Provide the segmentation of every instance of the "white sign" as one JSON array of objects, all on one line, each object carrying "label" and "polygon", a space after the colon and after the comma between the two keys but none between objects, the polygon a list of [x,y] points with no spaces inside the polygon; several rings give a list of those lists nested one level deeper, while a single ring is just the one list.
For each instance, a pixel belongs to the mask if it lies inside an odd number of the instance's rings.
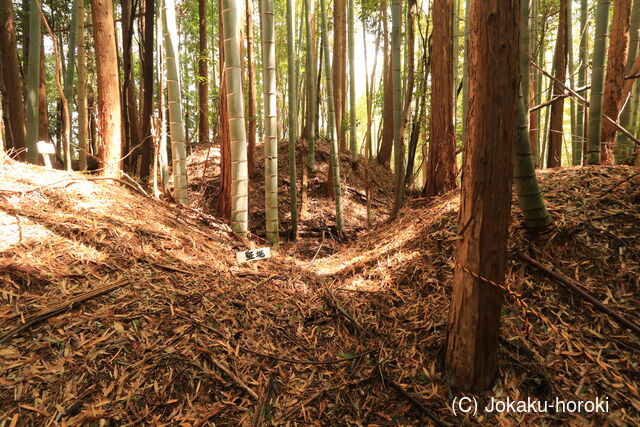
[{"label": "white sign", "polygon": [[269,258],[271,257],[270,247],[264,247],[266,248],[261,248],[244,251],[236,253],[237,261],[241,263]]},{"label": "white sign", "polygon": [[52,165],[50,156],[55,154],[55,148],[52,143],[48,143],[44,141],[37,141],[37,147],[38,151],[43,157],[45,165],[48,169],[52,169]]}]

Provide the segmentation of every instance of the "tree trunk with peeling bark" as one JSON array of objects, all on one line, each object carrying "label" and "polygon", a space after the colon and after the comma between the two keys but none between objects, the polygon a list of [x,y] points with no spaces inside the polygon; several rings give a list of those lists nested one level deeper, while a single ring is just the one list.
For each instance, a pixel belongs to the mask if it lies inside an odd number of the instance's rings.
[{"label": "tree trunk with peeling bark", "polygon": [[[602,114],[617,121],[621,106],[625,70],[629,45],[629,32],[631,9],[631,0],[615,0],[614,5],[613,17],[610,34],[610,41],[607,56],[607,61],[602,108]],[[601,135],[601,164],[612,164],[614,159],[613,155],[615,143],[616,127],[612,123],[605,119],[602,124]]]},{"label": "tree trunk with peeling bark", "polygon": [[427,171],[427,182],[423,192],[428,197],[439,195],[456,187],[456,171],[455,154],[456,148],[453,115],[454,107],[452,93],[453,89],[452,60],[452,26],[451,17],[453,4],[451,0],[434,0],[433,6],[434,28],[431,62],[432,70],[430,139]]},{"label": "tree trunk with peeling bark", "polygon": [[490,387],[497,373],[498,343],[503,290],[480,279],[476,275],[501,284],[505,279],[507,240],[512,187],[514,143],[516,138],[516,109],[518,97],[519,6],[520,0],[477,0],[472,3],[470,14],[470,35],[469,100],[466,148],[458,228],[458,237],[455,256],[456,263],[449,317],[448,336],[445,362],[447,374],[456,388],[466,391],[480,392]]}]

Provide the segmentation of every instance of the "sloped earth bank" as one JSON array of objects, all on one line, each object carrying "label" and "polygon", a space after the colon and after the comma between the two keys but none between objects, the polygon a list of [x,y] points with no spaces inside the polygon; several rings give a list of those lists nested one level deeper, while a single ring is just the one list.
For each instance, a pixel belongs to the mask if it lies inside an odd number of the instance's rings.
[{"label": "sloped earth bank", "polygon": [[[330,158],[330,147],[327,141],[321,140],[317,141],[314,173],[308,177],[309,186],[306,202],[303,209],[302,179],[303,171],[302,157],[306,141],[300,140],[297,146],[296,164],[297,180],[297,201],[300,212],[298,225],[300,241],[297,247],[297,255],[312,258],[317,253],[312,250],[305,251],[306,243],[315,241],[319,237],[335,237],[335,202],[327,197],[326,181]],[[194,197],[193,206],[212,215],[217,212],[219,184],[220,153],[218,147],[194,146],[188,162],[190,189]],[[367,223],[365,165],[363,158],[359,158],[354,169],[348,152],[341,152],[341,180],[343,191],[342,198],[346,233],[344,238],[351,239],[366,228]],[[394,185],[393,176],[389,169],[372,160],[368,165],[368,174],[371,183],[370,188],[371,226],[382,222],[388,217],[393,199]],[[258,237],[265,237],[264,190],[264,152],[262,143],[256,146],[256,161],[255,172],[250,178],[249,208],[250,212],[250,230]],[[278,181],[280,226],[282,237],[286,238],[286,231],[290,229],[290,208],[288,144],[285,140],[279,144],[278,157]],[[331,239],[327,239],[316,256],[321,256],[335,252],[340,247]]]},{"label": "sloped earth bank", "polygon": [[[473,423],[509,425],[604,424],[635,425],[640,417],[638,337],[551,280],[512,257],[506,281],[533,309],[524,313],[510,297],[504,301],[499,374],[493,390],[477,396],[484,403],[491,397],[580,400],[609,398],[609,414],[480,414],[466,418],[454,416],[449,405],[459,393],[447,386],[442,369],[455,240],[458,193],[410,203],[395,222],[379,226],[329,255],[299,258],[297,245],[287,245],[273,258],[248,265],[236,265],[233,252],[247,246],[214,217],[146,198],[128,188],[101,181],[89,181],[81,176],[13,162],[0,167],[0,276],[2,301],[0,307],[0,415],[6,425],[133,425],[156,424],[183,425],[295,424],[332,425],[421,425]],[[527,252],[555,270],[579,282],[607,306],[640,324],[640,202],[638,168],[600,167],[542,172],[541,178],[556,228],[538,238],[526,235],[514,200],[510,253]],[[63,309],[43,322],[29,324],[37,313],[105,285],[120,286],[107,293]]]}]

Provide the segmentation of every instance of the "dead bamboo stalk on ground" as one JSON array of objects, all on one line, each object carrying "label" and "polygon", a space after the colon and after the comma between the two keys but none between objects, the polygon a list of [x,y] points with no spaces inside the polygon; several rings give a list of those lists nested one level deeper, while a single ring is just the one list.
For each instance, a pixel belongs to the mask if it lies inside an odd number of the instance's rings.
[{"label": "dead bamboo stalk on ground", "polygon": [[628,328],[640,336],[640,327],[634,323],[609,308],[583,289],[581,285],[574,281],[554,271],[527,255],[522,253],[518,253],[517,256],[522,260],[526,262],[540,271],[553,278],[559,283],[578,294],[585,300],[589,302],[597,309],[613,318],[618,324],[624,328]]}]

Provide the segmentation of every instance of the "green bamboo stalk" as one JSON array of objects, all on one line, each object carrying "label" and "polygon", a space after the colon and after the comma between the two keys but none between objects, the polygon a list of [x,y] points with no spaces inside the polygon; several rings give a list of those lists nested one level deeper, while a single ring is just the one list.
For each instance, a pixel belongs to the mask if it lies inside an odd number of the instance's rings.
[{"label": "green bamboo stalk", "polygon": [[156,42],[158,78],[157,77],[158,89],[158,109],[160,118],[159,129],[158,153],[157,154],[160,175],[163,189],[167,190],[169,180],[167,142],[166,122],[165,89],[165,75],[163,71],[166,68],[164,59],[161,53],[163,44],[162,40],[163,30],[163,15],[162,11],[164,7],[164,0],[159,0],[156,4],[156,15],[157,19],[156,26]]},{"label": "green bamboo stalk", "polygon": [[[72,8],[67,59],[67,66],[65,71],[64,86],[64,96],[68,103],[69,115],[70,121],[73,116],[73,99],[74,77],[76,58],[76,43],[78,27],[78,11],[79,3],[83,0],[73,0]],[[72,153],[71,152],[70,141],[68,140],[64,147],[65,167],[67,170],[71,170]],[[72,127],[70,122],[68,126],[70,133],[70,138],[72,134],[71,129]]]},{"label": "green bamboo stalk", "polygon": [[[544,166],[542,161],[544,152],[542,145],[543,141],[545,140],[542,127],[543,123],[543,118],[540,110],[536,115],[536,121],[535,126],[537,130],[536,133],[536,140],[534,144],[536,148],[534,155],[534,159],[536,168]],[[544,67],[545,41],[545,34],[546,30],[545,23],[543,21],[540,30],[540,43],[537,62],[541,67]],[[540,104],[542,100],[543,77],[542,73],[538,71],[536,75],[535,101],[536,105]],[[546,116],[548,116],[549,109],[546,109]],[[547,126],[546,122],[544,128],[545,130]]]},{"label": "green bamboo stalk", "polygon": [[548,228],[552,221],[550,215],[546,209],[542,195],[542,191],[537,180],[528,129],[528,115],[525,109],[522,84],[519,93],[517,118],[518,124],[518,132],[515,147],[514,180],[520,207],[523,213],[526,228],[531,231],[539,231]]},{"label": "green bamboo stalk", "polygon": [[227,90],[227,101],[229,124],[229,132],[232,170],[231,205],[231,228],[240,235],[246,235],[248,231],[248,184],[247,143],[244,110],[243,85],[241,63],[242,59],[240,41],[240,14],[241,7],[240,0],[222,0],[222,13],[224,36],[225,81]]},{"label": "green bamboo stalk", "polygon": [[184,204],[188,204],[188,197],[186,163],[186,152],[184,120],[182,110],[180,74],[178,51],[178,38],[176,29],[175,10],[174,0],[164,0],[163,14],[164,43],[167,77],[167,83],[169,114],[169,120],[171,137],[172,159],[174,186],[174,197],[177,202]]},{"label": "green bamboo stalk", "polygon": [[355,78],[355,64],[354,31],[355,24],[354,21],[354,0],[348,0],[348,44],[349,66],[349,93],[350,99],[349,103],[350,113],[350,118],[349,122],[350,126],[350,143],[351,159],[355,162],[357,158],[356,115],[356,101]]},{"label": "green bamboo stalk", "polygon": [[[567,4],[568,11],[567,28],[567,42],[568,60],[569,86],[572,90],[576,90],[574,72],[575,74],[575,65],[573,47],[572,1],[568,1]],[[577,133],[577,119],[576,102],[574,98],[570,96],[569,100],[570,104],[571,134],[571,149],[572,165],[575,166],[581,164],[578,155],[581,151],[581,141]]]},{"label": "green bamboo stalk", "polygon": [[[640,0],[634,0],[632,8],[628,58],[626,68],[626,74],[631,73],[635,59],[638,54],[639,47],[640,17]],[[620,123],[623,128],[628,129],[633,133],[635,127],[632,118],[637,116],[638,97],[640,84],[635,82],[629,98],[626,103],[620,117]],[[617,164],[632,164],[635,147],[635,143],[623,134],[618,132],[616,137],[615,154],[615,159]]]},{"label": "green bamboo stalk", "polygon": [[587,164],[600,164],[601,160],[601,149],[602,102],[603,94],[607,36],[609,16],[610,0],[598,0],[595,13],[595,36],[592,63],[592,79],[589,105],[588,136]]},{"label": "green bamboo stalk", "polygon": [[[578,80],[577,85],[583,88],[586,84],[588,58],[588,23],[587,19],[588,9],[587,0],[581,0],[580,9],[580,34]],[[573,165],[581,165],[583,161],[583,152],[585,141],[584,117],[586,113],[586,109],[582,103],[578,103],[576,110],[576,128],[575,132],[578,139],[578,144],[574,147],[572,160]]]},{"label": "green bamboo stalk", "polygon": [[278,194],[278,151],[276,135],[277,127],[276,102],[276,63],[275,30],[274,0],[260,0],[261,10],[262,61],[263,73],[264,135],[265,165],[265,222],[267,238],[275,247],[279,246]]},{"label": "green bamboo stalk", "polygon": [[288,67],[288,134],[289,168],[290,190],[291,239],[297,239],[297,228],[298,224],[297,211],[297,184],[296,161],[297,123],[297,92],[296,69],[294,40],[295,0],[287,0],[286,4],[287,8],[287,37]]},{"label": "green bamboo stalk", "polygon": [[36,164],[39,160],[37,145],[38,135],[39,92],[39,78],[41,31],[41,21],[39,0],[32,0],[30,4],[29,21],[29,42],[28,65],[26,92],[26,149],[27,147],[26,159],[28,162]]},{"label": "green bamboo stalk", "polygon": [[308,80],[307,95],[309,98],[309,109],[307,113],[307,129],[309,141],[308,143],[307,166],[309,173],[312,173],[315,167],[315,147],[316,137],[315,120],[317,104],[316,83],[316,68],[314,55],[313,36],[314,26],[312,20],[314,16],[312,6],[313,2],[310,0],[305,0],[306,37],[306,48]]},{"label": "green bamboo stalk", "polygon": [[336,211],[336,225],[337,231],[341,233],[344,229],[343,212],[341,190],[339,154],[337,136],[337,125],[335,121],[335,111],[333,95],[333,86],[332,75],[329,51],[327,15],[326,8],[326,0],[321,0],[321,21],[322,29],[321,33],[324,55],[326,90],[327,122],[327,132],[329,139],[331,150],[331,163]]},{"label": "green bamboo stalk", "polygon": [[[392,15],[391,51],[392,69],[393,107],[393,127],[394,161],[395,191],[394,202],[391,217],[396,216],[404,201],[404,145],[401,139],[402,109],[401,78],[400,45],[402,8],[399,0],[393,0],[391,9]],[[457,18],[453,21],[457,24]]]}]

